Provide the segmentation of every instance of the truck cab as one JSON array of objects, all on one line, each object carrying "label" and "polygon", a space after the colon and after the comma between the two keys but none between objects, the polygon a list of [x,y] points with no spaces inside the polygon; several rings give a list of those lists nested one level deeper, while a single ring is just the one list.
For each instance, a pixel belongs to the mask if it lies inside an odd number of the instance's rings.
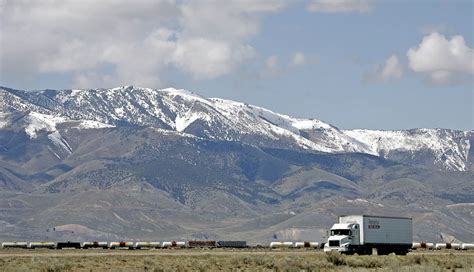
[{"label": "truck cab", "polygon": [[338,251],[342,253],[349,253],[353,251],[354,246],[360,245],[360,228],[359,224],[355,223],[344,223],[346,224],[337,223],[332,226],[330,230],[330,234],[328,238],[328,242],[325,245],[324,250],[325,252],[334,251]]}]

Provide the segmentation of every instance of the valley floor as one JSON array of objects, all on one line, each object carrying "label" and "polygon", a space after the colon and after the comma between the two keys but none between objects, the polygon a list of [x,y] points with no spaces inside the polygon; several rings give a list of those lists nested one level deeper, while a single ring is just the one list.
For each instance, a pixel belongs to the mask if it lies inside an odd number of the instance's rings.
[{"label": "valley floor", "polygon": [[0,271],[351,271],[355,270],[402,271],[474,271],[474,253],[447,250],[434,252],[428,251],[420,251],[411,253],[406,256],[345,256],[337,254],[327,255],[321,251],[309,250],[227,250],[220,249],[205,250],[144,250],[140,251],[82,250],[0,250]]}]

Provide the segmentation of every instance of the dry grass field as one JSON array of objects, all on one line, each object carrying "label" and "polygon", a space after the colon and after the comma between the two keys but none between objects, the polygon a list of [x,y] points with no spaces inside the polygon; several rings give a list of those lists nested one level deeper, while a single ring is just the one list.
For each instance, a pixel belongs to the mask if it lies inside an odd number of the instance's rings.
[{"label": "dry grass field", "polygon": [[144,250],[140,251],[82,250],[0,250],[0,271],[367,271],[474,271],[474,254],[470,252],[448,251],[410,253],[406,256],[345,256],[337,254],[326,254],[320,251],[290,250],[285,251],[241,250]]}]

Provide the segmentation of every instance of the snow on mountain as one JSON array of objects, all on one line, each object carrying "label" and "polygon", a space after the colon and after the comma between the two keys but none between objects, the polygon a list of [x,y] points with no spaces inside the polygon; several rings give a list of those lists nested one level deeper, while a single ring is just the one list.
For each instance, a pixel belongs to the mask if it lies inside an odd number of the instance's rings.
[{"label": "snow on mountain", "polygon": [[207,122],[211,121],[209,117],[209,116],[202,114],[192,114],[189,110],[187,113],[182,116],[176,116],[175,121],[175,126],[176,131],[181,132],[183,132],[188,126],[194,122],[199,119],[204,121]]},{"label": "snow on mountain", "polygon": [[216,140],[231,141],[239,141],[262,147],[295,148],[334,153],[356,152],[386,157],[393,152],[415,152],[428,150],[433,153],[436,159],[435,163],[451,170],[467,170],[470,132],[436,129],[424,129],[400,131],[343,130],[316,119],[300,119],[273,112],[267,109],[243,103],[216,98],[206,98],[189,91],[170,88],[161,90],[128,86],[109,89],[85,90],[74,90],[29,92],[0,88],[0,128],[8,126],[5,115],[15,111],[27,113],[25,131],[33,139],[40,130],[48,132],[52,141],[66,149],[67,147],[56,132],[58,124],[68,124],[71,128],[89,129],[128,125],[144,126]]},{"label": "snow on mountain", "polygon": [[7,114],[5,113],[0,112],[0,129],[7,126],[8,124],[8,122],[6,118],[7,118]]},{"label": "snow on mountain", "polygon": [[423,150],[430,150],[434,152],[436,159],[435,163],[439,164],[443,164],[449,169],[453,169],[462,171],[467,170],[468,155],[470,147],[469,136],[469,132],[435,129],[417,129],[405,131],[391,131],[369,130],[357,129],[359,130],[345,130],[344,133],[366,145],[370,148],[370,153],[386,157],[386,155],[393,151],[400,151],[415,152]]},{"label": "snow on mountain", "polygon": [[[48,135],[48,139],[49,139],[58,147],[64,150],[68,153],[71,154],[73,151],[70,145],[69,144],[62,136],[59,132],[60,131],[54,131],[54,132]],[[55,154],[57,158],[59,155]]]},{"label": "snow on mountain", "polygon": [[72,125],[71,128],[84,129],[91,129],[110,128],[115,127],[115,126],[107,124],[102,123],[97,121],[89,120],[80,120],[76,125]]},{"label": "snow on mountain", "polygon": [[25,118],[28,124],[25,129],[25,132],[32,138],[37,138],[37,132],[43,130],[48,132],[52,132],[56,131],[56,124],[59,123],[65,122],[66,119],[64,117],[60,117],[48,115],[41,114],[36,112],[30,112]]},{"label": "snow on mountain", "polygon": [[39,131],[52,132],[57,132],[57,128],[58,124],[71,123],[71,128],[84,129],[92,129],[112,127],[114,126],[110,125],[91,120],[70,120],[64,117],[58,116],[48,115],[35,112],[31,112],[24,118],[27,124],[25,128],[25,132],[29,135],[30,138],[36,138]]},{"label": "snow on mountain", "polygon": [[[114,127],[110,125],[101,123],[96,121],[90,120],[68,120],[67,118],[59,116],[48,115],[35,112],[29,112],[23,119],[26,124],[24,130],[27,135],[32,139],[36,138],[40,132],[44,132],[48,133],[47,138],[55,145],[59,148],[65,151],[66,153],[71,154],[73,151],[70,145],[63,137],[57,128],[58,125],[62,125],[67,124],[69,128],[82,129],[92,129]],[[54,153],[56,157],[60,158],[58,154]]]},{"label": "snow on mountain", "polygon": [[301,130],[305,130],[324,129],[329,129],[332,127],[331,126],[321,121],[313,119],[294,119],[292,120],[296,120],[292,123],[293,127],[297,128]]}]

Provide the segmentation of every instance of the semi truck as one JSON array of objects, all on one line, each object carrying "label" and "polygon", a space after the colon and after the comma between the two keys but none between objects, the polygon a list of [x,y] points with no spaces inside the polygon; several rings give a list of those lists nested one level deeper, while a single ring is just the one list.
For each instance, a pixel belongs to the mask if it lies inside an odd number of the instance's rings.
[{"label": "semi truck", "polygon": [[356,253],[360,255],[370,255],[376,249],[378,255],[386,255],[392,253],[399,255],[406,255],[412,247],[412,219],[404,217],[372,216],[368,215],[344,215],[339,217],[339,222],[335,224],[331,227],[327,242],[324,247],[324,252],[337,251],[344,254],[352,254]]}]

